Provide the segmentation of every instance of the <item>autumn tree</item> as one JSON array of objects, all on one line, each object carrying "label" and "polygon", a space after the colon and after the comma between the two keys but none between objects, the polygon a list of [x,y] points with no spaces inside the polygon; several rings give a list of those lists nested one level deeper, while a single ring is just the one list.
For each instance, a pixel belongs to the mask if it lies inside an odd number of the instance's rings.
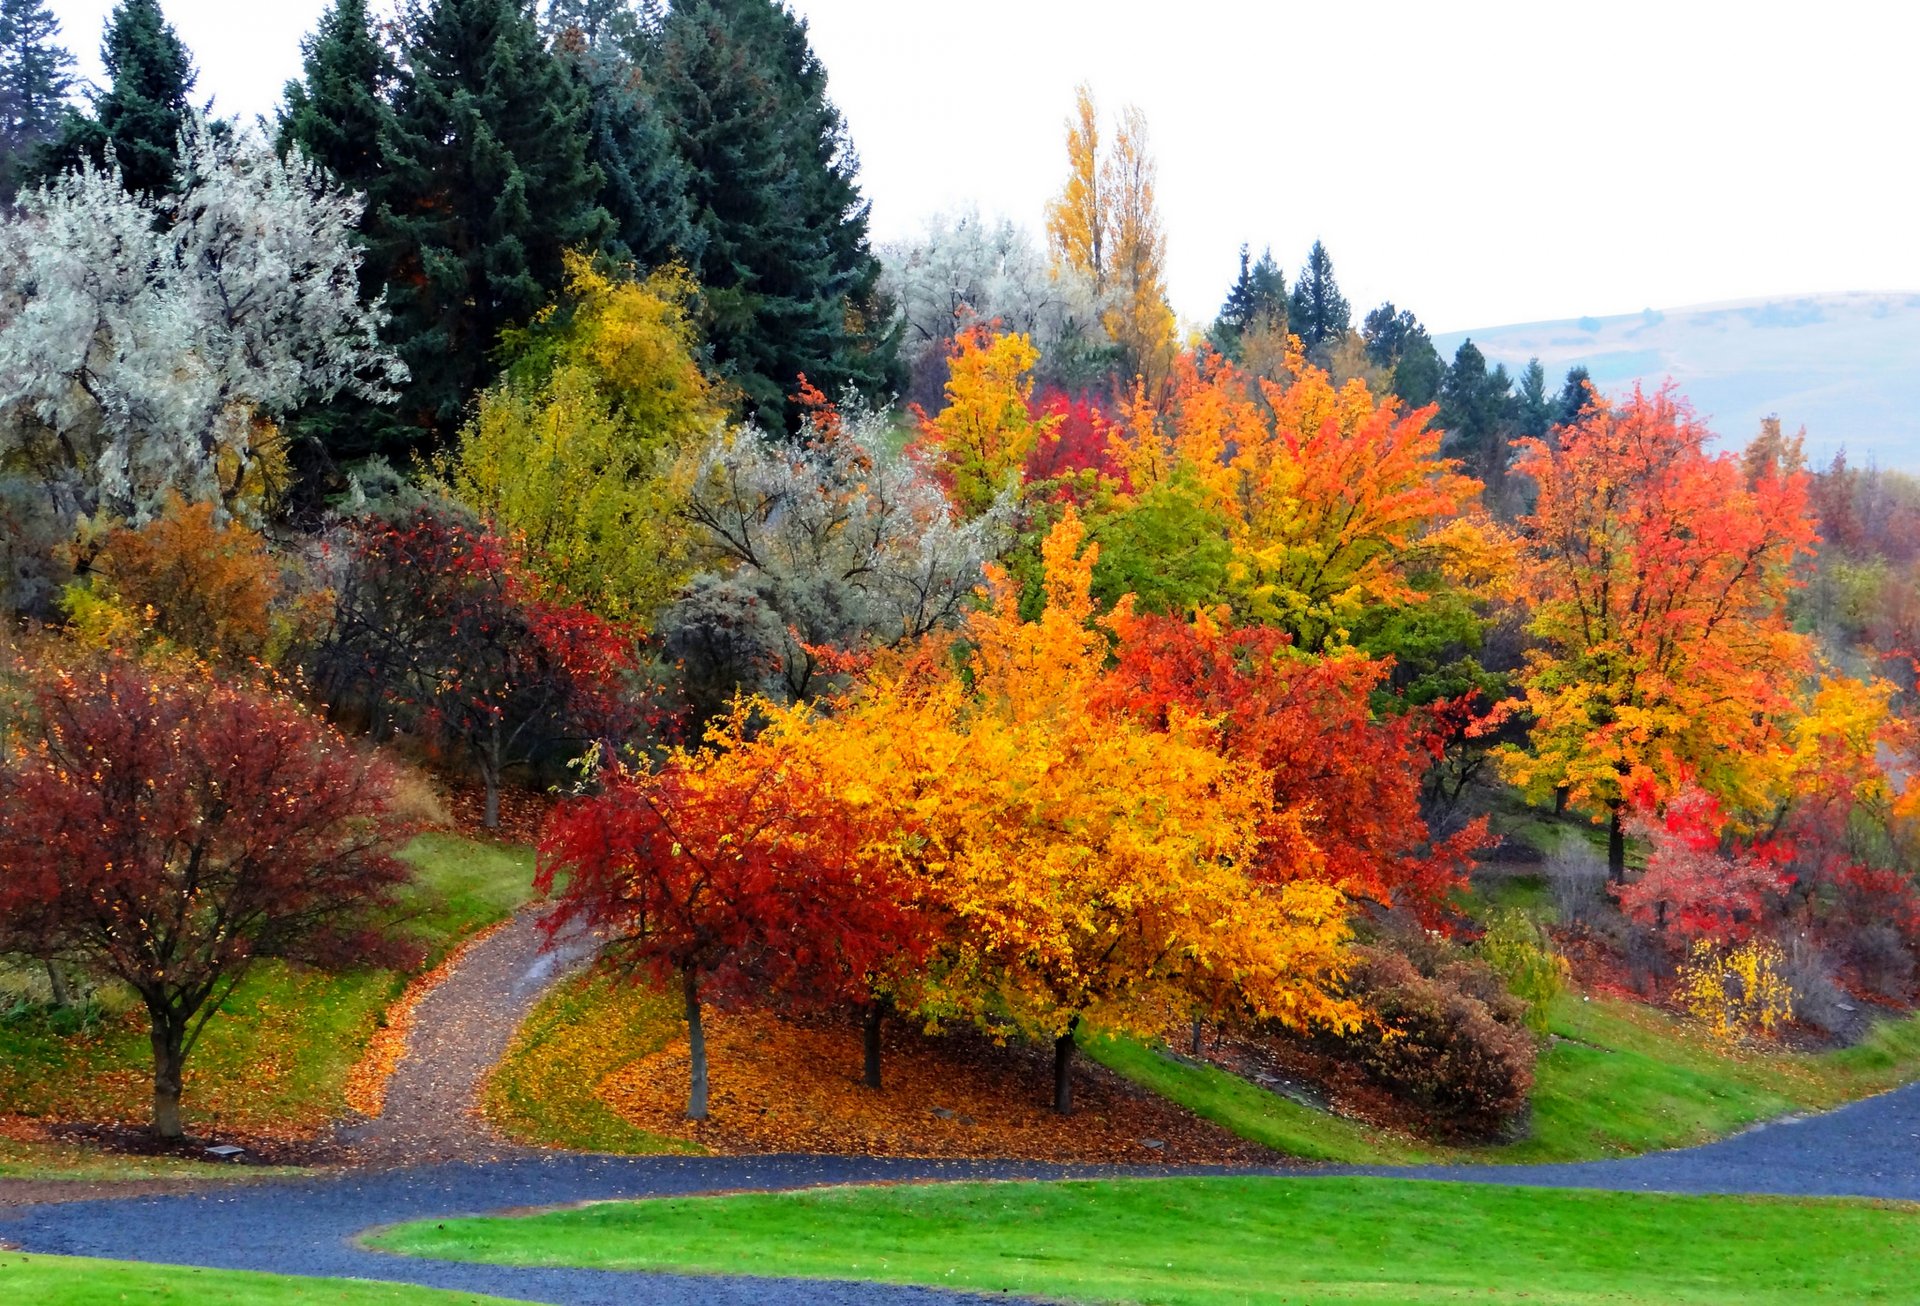
[{"label": "autumn tree", "polygon": [[1031,374],[1039,354],[1028,337],[1017,333],[996,333],[982,326],[959,333],[950,356],[944,406],[933,417],[917,410],[919,429],[915,446],[937,470],[963,513],[973,517],[985,512],[1002,492],[1017,484],[1022,470],[1041,443],[1052,439],[1061,417],[1034,411],[1031,402],[1034,383]]},{"label": "autumn tree", "polygon": [[455,452],[441,466],[451,490],[521,552],[531,574],[559,601],[577,603],[612,621],[645,622],[672,596],[693,568],[692,545],[679,517],[688,456],[719,427],[725,406],[700,367],[690,305],[697,288],[676,268],[637,279],[608,277],[578,255],[569,255],[567,296],[528,332],[514,338],[523,354],[503,381],[485,393]]},{"label": "autumn tree", "polygon": [[1108,332],[1120,347],[1127,372],[1156,381],[1164,375],[1174,348],[1175,319],[1165,288],[1166,237],[1159,214],[1156,195],[1157,168],[1149,152],[1147,124],[1143,112],[1129,105],[1122,114],[1110,154],[1103,164],[1112,222],[1109,281],[1116,301],[1105,316]]},{"label": "autumn tree", "polygon": [[708,1117],[708,1072],[703,1023],[704,1006],[771,997],[790,1008],[870,1001],[870,975],[910,944],[913,913],[906,893],[877,855],[884,846],[841,795],[850,777],[836,765],[819,774],[788,743],[796,718],[756,738],[748,732],[752,707],[744,701],[712,728],[699,750],[674,750],[656,769],[616,771],[604,777],[600,793],[563,804],[551,818],[541,840],[536,886],[556,903],[543,923],[549,933],[583,925],[602,937],[604,954],[660,983],[677,986],[683,999],[691,1062],[687,1116],[698,1121]]},{"label": "autumn tree", "polygon": [[1047,206],[1046,223],[1048,242],[1056,262],[1089,277],[1097,292],[1105,292],[1109,267],[1108,243],[1114,202],[1106,189],[1110,177],[1101,153],[1098,115],[1090,86],[1082,82],[1075,90],[1075,109],[1067,121],[1068,178],[1060,194]]},{"label": "autumn tree", "polygon": [[1785,609],[1794,563],[1814,546],[1804,471],[1781,475],[1769,467],[1750,485],[1735,455],[1708,453],[1709,432],[1671,391],[1636,392],[1620,404],[1597,398],[1554,445],[1528,439],[1516,469],[1538,486],[1538,505],[1520,524],[1527,557],[1522,583],[1532,611],[1528,629],[1537,641],[1518,679],[1532,723],[1528,745],[1507,749],[1502,762],[1511,780],[1536,800],[1554,796],[1610,825],[1609,871],[1617,882],[1624,876],[1626,804],[1639,787],[1661,800],[1687,779],[1735,815],[1761,807],[1768,754],[1778,748],[1792,688],[1807,670],[1808,644],[1788,628]]},{"label": "autumn tree", "polygon": [[153,1131],[162,1139],[180,1138],[182,1070],[202,1031],[257,962],[274,957],[322,966],[363,965],[401,950],[372,927],[409,874],[394,855],[402,829],[390,811],[391,776],[289,700],[227,687],[201,674],[152,672],[123,661],[106,661],[69,669],[44,669],[34,678],[24,731],[0,761],[0,865],[0,938],[31,955],[64,958],[114,977],[132,989],[147,1011],[154,1064]]}]

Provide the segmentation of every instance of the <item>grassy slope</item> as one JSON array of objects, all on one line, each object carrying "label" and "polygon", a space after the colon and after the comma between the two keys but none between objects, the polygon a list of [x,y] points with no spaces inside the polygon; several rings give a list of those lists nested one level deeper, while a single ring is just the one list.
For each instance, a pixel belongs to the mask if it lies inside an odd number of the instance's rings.
[{"label": "grassy slope", "polygon": [[[313,1129],[344,1111],[344,1080],[406,978],[389,971],[361,971],[331,976],[269,962],[256,968],[210,1025],[189,1059],[184,1107],[189,1129],[222,1127],[243,1133]],[[0,1101],[14,1114],[61,1119],[143,1120],[148,1105],[150,1057],[141,1013],[108,991],[109,1011],[92,1027],[76,1034],[63,1028],[58,1017],[34,1012],[0,1023]],[[431,961],[445,954],[460,938],[511,913],[529,895],[532,865],[528,851],[435,834],[418,838],[404,853],[419,871],[404,912],[407,928],[426,941]],[[121,1163],[0,1143],[0,1173],[100,1177],[97,1168]],[[151,1163],[138,1163],[121,1173],[152,1173]]]},{"label": "grassy slope", "polygon": [[177,1303],[181,1306],[226,1302],[281,1306],[327,1303],[331,1306],[370,1306],[389,1303],[399,1306],[451,1306],[455,1303],[495,1303],[504,1300],[410,1286],[335,1279],[305,1279],[283,1276],[0,1252],[0,1300],[49,1306],[160,1306]]},{"label": "grassy slope", "polygon": [[1722,1051],[1661,1012],[1635,1004],[1571,996],[1556,1005],[1552,1027],[1555,1039],[1538,1063],[1531,1133],[1518,1143],[1495,1147],[1455,1148],[1412,1142],[1301,1107],[1218,1070],[1187,1066],[1128,1040],[1087,1039],[1088,1054],[1225,1127],[1294,1155],[1355,1164],[1390,1164],[1439,1160],[1509,1162],[1589,1159],[1701,1143],[1764,1119],[1799,1110],[1823,1109],[1896,1086],[1920,1072],[1920,1018],[1882,1024],[1858,1047],[1818,1056]]},{"label": "grassy slope", "polygon": [[381,1248],[426,1256],[505,1263],[867,1279],[1100,1300],[1214,1305],[1247,1302],[1701,1302],[1796,1303],[1908,1301],[1920,1276],[1920,1212],[1910,1206],[1601,1193],[1359,1179],[1168,1179],[1035,1184],[972,1184],[824,1190],[795,1194],[603,1204],[528,1218],[452,1220],[403,1226],[372,1239]]}]

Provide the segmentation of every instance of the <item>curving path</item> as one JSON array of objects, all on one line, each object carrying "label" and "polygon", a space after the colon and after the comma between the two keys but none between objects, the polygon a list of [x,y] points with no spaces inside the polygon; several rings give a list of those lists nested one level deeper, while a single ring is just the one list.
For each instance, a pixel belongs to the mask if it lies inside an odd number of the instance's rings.
[{"label": "curving path", "polygon": [[[767,1303],[771,1306],[955,1301],[953,1293],[872,1285],[483,1266],[399,1258],[361,1250],[352,1238],[370,1226],[406,1220],[601,1199],[795,1188],[820,1184],[1169,1174],[1165,1169],[807,1157],[605,1157],[544,1154],[491,1162],[454,1162],[222,1188],[188,1194],[67,1203],[0,1212],[0,1239],[31,1251],[302,1274],[385,1279],[577,1306],[619,1303]],[[1302,1176],[1346,1174],[1639,1191],[1869,1197],[1920,1201],[1920,1084],[1817,1116],[1781,1121],[1699,1148],[1610,1161],[1558,1165],[1391,1168],[1313,1167],[1238,1172]]]}]

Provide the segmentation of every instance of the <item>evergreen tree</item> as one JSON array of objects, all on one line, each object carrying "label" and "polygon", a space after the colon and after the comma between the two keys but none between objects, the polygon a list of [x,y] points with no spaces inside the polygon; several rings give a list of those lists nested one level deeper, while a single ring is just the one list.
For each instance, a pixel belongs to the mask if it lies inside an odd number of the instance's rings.
[{"label": "evergreen tree", "polygon": [[851,386],[875,395],[893,383],[895,341],[876,291],[880,267],[868,244],[868,206],[856,186],[858,162],[839,112],[826,97],[826,71],[809,46],[806,23],[774,0],[684,0],[674,5],[660,28],[649,70],[679,153],[689,166],[688,199],[701,243],[693,269],[704,288],[704,322],[714,359],[742,395],[747,411],[770,429],[796,429],[800,410],[792,400],[801,374],[830,395]]},{"label": "evergreen tree", "polygon": [[1243,245],[1240,251],[1240,271],[1209,333],[1210,340],[1224,356],[1239,362],[1242,342],[1247,332],[1263,327],[1278,331],[1286,328],[1288,308],[1283,274],[1273,259],[1270,250],[1264,250],[1258,262],[1251,262],[1248,247]]},{"label": "evergreen tree", "polygon": [[1538,357],[1530,359],[1521,375],[1514,403],[1514,423],[1516,436],[1536,438],[1544,438],[1552,424],[1557,404],[1547,393],[1545,371]]},{"label": "evergreen tree", "polygon": [[1338,288],[1330,256],[1321,241],[1316,240],[1294,287],[1288,308],[1289,329],[1300,338],[1310,353],[1323,355],[1342,339],[1351,326],[1350,306]]},{"label": "evergreen tree", "polygon": [[91,117],[70,109],[64,119],[59,137],[41,152],[35,171],[44,178],[70,169],[85,161],[103,165],[110,146],[128,191],[157,196],[177,187],[176,155],[179,136],[197,77],[189,53],[163,15],[158,0],[121,0],[106,23],[101,56],[110,84],[95,100]]},{"label": "evergreen tree", "polygon": [[1576,365],[1568,371],[1555,410],[1553,425],[1566,426],[1578,421],[1592,403],[1590,371],[1583,365]]},{"label": "evergreen tree", "polygon": [[[470,399],[494,374],[491,355],[504,328],[525,322],[555,298],[563,283],[562,255],[569,249],[598,250],[611,233],[611,221],[595,200],[603,178],[587,158],[585,93],[543,43],[528,0],[434,0],[407,10],[403,69],[379,167],[368,186],[371,259],[384,282],[393,319],[388,331],[413,375],[401,402],[401,430],[382,433],[381,444],[431,443],[456,428]],[[335,444],[336,454],[363,451]]]},{"label": "evergreen tree", "polygon": [[382,143],[392,130],[393,116],[389,101],[398,73],[389,50],[377,39],[370,20],[368,0],[336,0],[313,34],[303,41],[305,77],[287,84],[278,140],[282,150],[295,146],[351,190],[365,192],[381,170]]},{"label": "evergreen tree", "polygon": [[1368,360],[1373,366],[1390,370],[1392,391],[1409,407],[1421,407],[1433,402],[1438,394],[1445,369],[1428,332],[1411,311],[1398,309],[1389,301],[1369,313],[1362,328]]},{"label": "evergreen tree", "polygon": [[1439,423],[1446,433],[1442,448],[1443,455],[1462,460],[1466,470],[1486,482],[1496,501],[1510,459],[1509,430],[1514,411],[1510,379],[1503,365],[1489,371],[1484,355],[1469,338],[1462,342],[1441,384]]},{"label": "evergreen tree", "polygon": [[648,48],[648,28],[627,0],[555,0],[546,15],[553,47],[587,97],[587,155],[604,177],[597,199],[613,221],[615,251],[649,269],[674,260],[696,262],[701,246],[687,201],[688,169],[676,151],[672,134],[637,61]]},{"label": "evergreen tree", "polygon": [[65,98],[74,86],[72,54],[55,42],[60,30],[58,20],[48,11],[45,0],[0,0],[0,202],[12,202],[19,180],[37,150],[54,139],[65,111]]}]

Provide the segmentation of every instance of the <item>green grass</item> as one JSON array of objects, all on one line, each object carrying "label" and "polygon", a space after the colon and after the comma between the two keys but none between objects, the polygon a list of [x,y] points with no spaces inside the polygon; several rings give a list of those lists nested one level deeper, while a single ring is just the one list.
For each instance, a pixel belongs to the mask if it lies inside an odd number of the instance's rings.
[{"label": "green grass", "polygon": [[1880,1024],[1862,1044],[1844,1051],[1815,1055],[1723,1050],[1672,1017],[1639,1004],[1569,995],[1554,1004],[1552,1039],[1537,1064],[1529,1136],[1507,1145],[1464,1148],[1409,1140],[1304,1107],[1217,1069],[1178,1062],[1132,1040],[1091,1037],[1082,1043],[1089,1055],[1135,1081],[1244,1137],[1296,1156],[1353,1164],[1398,1164],[1437,1161],[1508,1163],[1584,1160],[1699,1144],[1784,1113],[1825,1109],[1896,1086],[1920,1074],[1920,1017]]},{"label": "green grass", "polygon": [[1847,1303],[1911,1301],[1920,1278],[1920,1209],[1904,1205],[1626,1194],[1364,1179],[1231,1178],[934,1185],[602,1204],[531,1217],[451,1220],[399,1226],[368,1239],[375,1247],[416,1255],[507,1264],[864,1279],[1075,1299],[1211,1306],[1248,1302]]},{"label": "green grass", "polygon": [[531,1013],[484,1089],[486,1114],[510,1136],[525,1142],[589,1151],[637,1154],[704,1151],[695,1144],[655,1135],[627,1123],[600,1100],[595,1091],[606,1075],[663,1046],[682,1029],[678,1003],[666,995],[594,970],[556,986]]},{"label": "green grass", "polygon": [[[331,975],[269,961],[257,966],[212,1020],[188,1061],[183,1109],[188,1130],[278,1133],[315,1129],[344,1112],[344,1080],[407,978],[389,970],[364,970]],[[143,1121],[149,1108],[151,1059],[143,1013],[124,990],[105,984],[84,1012],[28,1007],[0,1019],[0,1101],[8,1114],[62,1120]],[[413,841],[404,854],[418,872],[399,917],[436,961],[467,935],[508,915],[530,895],[532,860],[530,851],[431,834]],[[142,1171],[98,1154],[15,1143],[0,1151],[0,1174],[97,1178],[102,1165],[116,1177]]]},{"label": "green grass", "polygon": [[254,1273],[0,1252],[0,1300],[48,1306],[153,1306],[227,1302],[274,1306],[326,1303],[330,1306],[452,1306],[456,1303],[500,1303],[504,1299],[402,1285],[338,1279],[304,1278]]}]

